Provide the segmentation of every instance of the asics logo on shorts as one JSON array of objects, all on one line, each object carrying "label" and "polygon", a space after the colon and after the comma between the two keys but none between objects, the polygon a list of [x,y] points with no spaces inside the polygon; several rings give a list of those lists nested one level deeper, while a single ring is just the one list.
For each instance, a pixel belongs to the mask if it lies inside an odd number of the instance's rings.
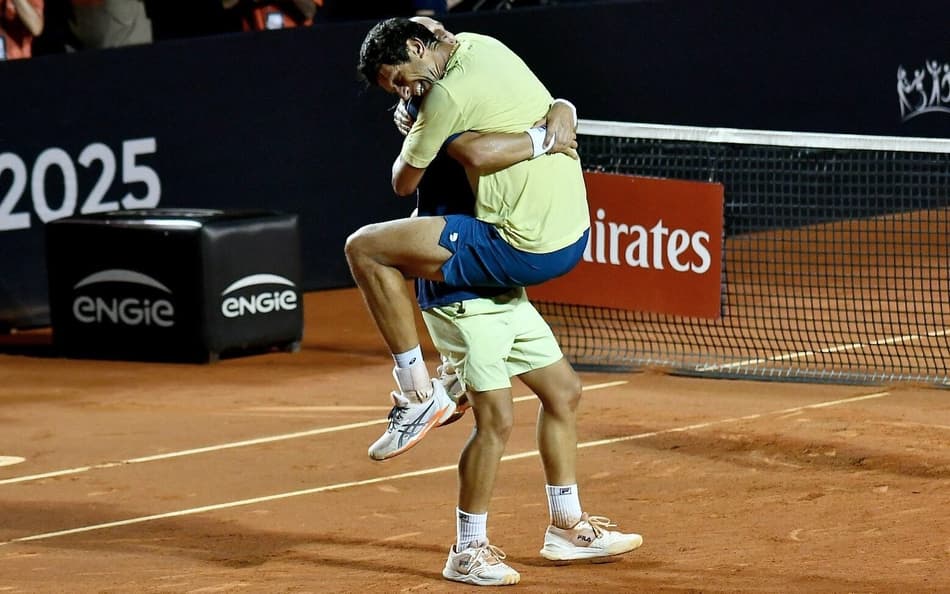
[{"label": "asics logo on shorts", "polygon": [[449,236],[449,240],[452,242],[456,242],[457,241],[459,236],[457,232],[452,232]]}]

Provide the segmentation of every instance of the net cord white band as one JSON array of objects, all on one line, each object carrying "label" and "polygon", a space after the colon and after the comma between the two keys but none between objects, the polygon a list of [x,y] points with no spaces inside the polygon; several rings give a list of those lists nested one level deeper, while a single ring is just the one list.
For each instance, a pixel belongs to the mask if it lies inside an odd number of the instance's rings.
[{"label": "net cord white band", "polygon": [[906,137],[779,131],[653,124],[579,119],[578,135],[622,137],[677,141],[724,143],[807,148],[935,153],[950,153],[950,139],[918,137]]}]

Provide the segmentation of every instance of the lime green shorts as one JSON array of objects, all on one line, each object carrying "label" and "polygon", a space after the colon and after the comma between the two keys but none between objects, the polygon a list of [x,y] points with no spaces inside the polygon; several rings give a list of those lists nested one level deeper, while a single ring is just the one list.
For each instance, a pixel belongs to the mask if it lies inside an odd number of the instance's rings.
[{"label": "lime green shorts", "polygon": [[548,366],[560,360],[563,356],[551,329],[527,298],[524,289],[518,288],[493,298],[478,298],[423,311],[423,318],[436,347],[455,366],[460,378],[469,389],[480,392],[511,387],[511,377]]}]

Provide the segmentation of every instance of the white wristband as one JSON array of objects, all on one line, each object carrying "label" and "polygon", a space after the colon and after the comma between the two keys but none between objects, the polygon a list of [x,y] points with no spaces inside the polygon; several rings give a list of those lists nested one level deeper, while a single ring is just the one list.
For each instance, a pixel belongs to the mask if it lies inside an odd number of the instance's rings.
[{"label": "white wristband", "polygon": [[555,140],[554,137],[545,145],[544,141],[546,134],[546,126],[542,125],[528,129],[526,132],[531,139],[533,152],[532,159],[536,158],[546,153],[553,145]]},{"label": "white wristband", "polygon": [[563,99],[558,98],[553,101],[552,105],[557,103],[561,103],[567,105],[571,110],[573,115],[573,119],[574,127],[576,128],[578,124],[578,120],[576,107],[569,100]]}]

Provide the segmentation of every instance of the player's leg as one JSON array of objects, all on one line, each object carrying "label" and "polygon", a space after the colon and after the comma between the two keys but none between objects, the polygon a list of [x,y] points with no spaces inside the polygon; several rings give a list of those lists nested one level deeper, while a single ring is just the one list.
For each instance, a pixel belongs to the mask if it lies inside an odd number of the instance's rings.
[{"label": "player's leg", "polygon": [[452,254],[438,243],[446,222],[443,217],[413,217],[364,226],[347,239],[345,252],[352,275],[362,293],[371,314],[385,342],[393,353],[403,352],[419,344],[418,336],[414,321],[415,302],[405,281],[406,277],[442,280],[441,266]]},{"label": "player's leg", "polygon": [[499,463],[509,438],[513,422],[513,408],[510,388],[480,392],[468,391],[468,400],[475,418],[475,427],[461,454],[459,464],[459,508],[474,513],[487,513]]},{"label": "player's leg", "polygon": [[562,357],[559,361],[539,369],[522,374],[518,377],[541,399],[536,428],[538,446],[546,479],[549,485],[570,485],[576,483],[576,446],[577,442],[576,421],[576,411],[580,401],[582,388],[580,379],[566,359]]},{"label": "player's leg", "polygon": [[423,316],[436,347],[445,354],[468,390],[467,398],[475,416],[475,428],[460,457],[458,502],[456,511],[457,539],[450,551],[442,574],[448,579],[478,585],[501,585],[518,583],[520,575],[504,562],[504,552],[489,543],[487,532],[488,511],[499,465],[513,424],[513,406],[510,379],[505,358],[514,339],[509,321],[511,309],[511,295],[507,293],[494,298],[476,298],[452,305],[426,309]]},{"label": "player's leg", "polygon": [[441,279],[440,266],[451,253],[439,245],[439,239],[445,224],[443,217],[417,217],[365,226],[349,237],[346,246],[346,255],[351,271],[372,316],[395,361],[394,376],[399,390],[392,392],[393,407],[389,416],[389,423],[382,436],[370,446],[368,453],[372,459],[384,460],[404,452],[419,442],[429,430],[451,418],[457,407],[440,382],[431,380],[421,352],[415,321],[415,301],[405,281],[405,276]]},{"label": "player's leg", "polygon": [[576,474],[577,455],[576,416],[582,388],[580,379],[567,360],[563,357],[550,329],[530,303],[525,300],[524,306],[519,309],[520,333],[509,360],[511,364],[527,370],[517,375],[541,400],[537,426],[537,438],[546,480],[546,488],[551,524],[546,531],[541,555],[552,560],[586,559],[621,554],[632,550],[642,545],[642,538],[637,534],[627,534],[607,529],[613,525],[605,518],[584,513],[580,502]]},{"label": "player's leg", "polygon": [[469,392],[468,396],[475,418],[475,429],[462,451],[459,463],[459,492],[457,510],[457,541],[450,551],[442,575],[450,580],[477,585],[503,585],[519,583],[521,574],[503,562],[506,555],[497,547],[490,544],[487,534],[487,522],[489,506],[499,466],[513,424],[513,406],[510,388],[480,392]]}]

